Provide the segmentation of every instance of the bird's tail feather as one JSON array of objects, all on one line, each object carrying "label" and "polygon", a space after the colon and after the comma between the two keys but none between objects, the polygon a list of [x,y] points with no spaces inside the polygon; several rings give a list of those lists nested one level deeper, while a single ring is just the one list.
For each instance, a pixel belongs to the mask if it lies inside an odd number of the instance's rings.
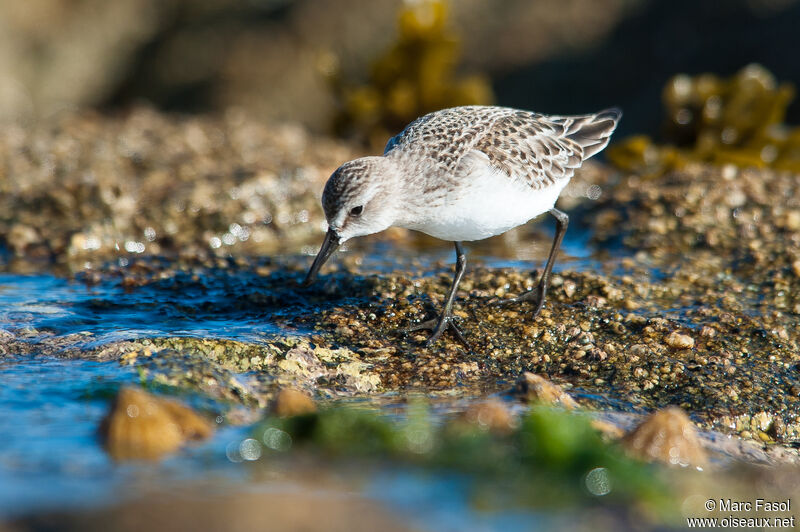
[{"label": "bird's tail feather", "polygon": [[564,135],[581,146],[584,152],[583,160],[587,159],[605,148],[622,115],[621,109],[615,108],[610,108],[595,114],[576,117],[571,117],[573,122],[564,124],[566,130]]}]

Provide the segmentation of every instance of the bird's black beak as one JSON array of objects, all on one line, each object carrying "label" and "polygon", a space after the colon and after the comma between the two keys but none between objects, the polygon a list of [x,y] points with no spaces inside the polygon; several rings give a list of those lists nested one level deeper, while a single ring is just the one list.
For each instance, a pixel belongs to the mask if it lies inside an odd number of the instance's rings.
[{"label": "bird's black beak", "polygon": [[302,284],[303,287],[307,287],[312,284],[321,268],[327,260],[336,250],[340,244],[340,238],[333,229],[329,229],[327,233],[320,249],[305,279]]}]

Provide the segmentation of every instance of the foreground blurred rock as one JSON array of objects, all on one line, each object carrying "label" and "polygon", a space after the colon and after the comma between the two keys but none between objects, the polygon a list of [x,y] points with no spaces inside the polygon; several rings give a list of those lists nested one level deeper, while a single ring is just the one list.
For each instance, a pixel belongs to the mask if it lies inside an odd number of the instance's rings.
[{"label": "foreground blurred rock", "polygon": [[81,532],[105,532],[112,529],[121,532],[138,532],[142,530],[168,530],[178,532],[194,532],[200,530],[214,532],[249,532],[255,530],[300,530],[308,532],[371,532],[378,530],[389,532],[412,532],[417,529],[403,521],[372,498],[353,494],[354,489],[349,485],[321,479],[318,471],[290,482],[273,481],[270,491],[265,492],[263,483],[257,484],[261,489],[232,487],[224,484],[224,492],[219,480],[206,486],[176,490],[175,486],[161,487],[161,492],[101,508],[75,509],[71,511],[41,512],[13,522],[10,529],[16,531],[57,530]]},{"label": "foreground blurred rock", "polygon": [[101,437],[110,456],[117,460],[144,459],[156,459],[179,448],[188,442],[206,439],[214,432],[212,424],[187,407],[171,400],[160,398],[136,388],[123,388],[118,394],[101,426]]},{"label": "foreground blurred rock", "polygon": [[622,443],[629,452],[643,459],[657,461],[672,465],[704,467],[708,464],[708,459],[702,446],[695,427],[687,415],[680,408],[668,407],[653,413],[623,438]]}]

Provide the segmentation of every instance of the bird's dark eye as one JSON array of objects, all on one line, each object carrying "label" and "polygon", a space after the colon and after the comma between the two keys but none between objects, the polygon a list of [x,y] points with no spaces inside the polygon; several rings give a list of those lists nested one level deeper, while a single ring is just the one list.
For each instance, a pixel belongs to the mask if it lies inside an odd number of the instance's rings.
[{"label": "bird's dark eye", "polygon": [[363,209],[363,206],[359,206],[352,208],[350,211],[350,215],[354,216],[358,216],[362,213]]}]

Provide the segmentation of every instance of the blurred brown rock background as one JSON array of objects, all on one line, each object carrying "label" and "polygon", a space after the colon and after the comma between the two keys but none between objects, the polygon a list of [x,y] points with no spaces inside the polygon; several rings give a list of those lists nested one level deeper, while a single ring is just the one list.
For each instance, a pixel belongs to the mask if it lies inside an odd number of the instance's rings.
[{"label": "blurred brown rock background", "polygon": [[[338,110],[329,78],[334,73],[349,81],[366,81],[371,63],[397,39],[397,11],[421,0],[114,0],[30,0],[0,3],[0,119],[32,120],[77,107],[117,108],[143,99],[167,110],[203,111],[242,106],[256,118],[299,121],[316,131],[327,132]],[[615,103],[626,108],[629,127],[632,108],[644,126],[658,124],[654,98],[670,75],[680,71],[731,74],[749,62],[760,62],[780,79],[800,80],[800,65],[791,59],[794,30],[800,22],[797,0],[731,0],[725,3],[651,0],[506,0],[464,0],[449,3],[448,22],[460,41],[459,72],[488,74],[499,103],[552,112],[576,112]]]},{"label": "blurred brown rock background", "polygon": [[[795,56],[796,28],[800,27],[800,3],[796,0],[730,0],[726,2],[643,0],[136,0],[31,0],[0,3],[0,125],[0,255],[52,258],[197,249],[225,253],[237,250],[255,254],[297,249],[317,240],[324,223],[318,201],[321,184],[340,162],[364,152],[379,152],[389,135],[423,112],[453,105],[494,103],[552,113],[580,113],[618,104],[626,112],[616,139],[638,132],[656,136],[665,123],[660,104],[662,89],[676,73],[733,75],[747,64],[758,63],[788,85],[800,82],[800,65]],[[793,102],[786,111],[786,123],[800,123],[800,106]]]},{"label": "blurred brown rock background", "polygon": [[[335,104],[326,77],[334,68],[350,79],[363,78],[370,62],[396,38],[397,13],[404,3],[398,0],[114,0],[34,0],[0,3],[0,118],[37,119],[73,107],[117,105],[144,98],[167,109],[191,110],[222,109],[232,105],[243,106],[262,118],[299,120],[317,130],[324,130],[332,118]],[[606,36],[641,1],[617,0],[569,0],[561,2],[467,0],[451,3],[451,24],[460,31],[464,71],[500,73],[571,50],[590,46]]]}]

